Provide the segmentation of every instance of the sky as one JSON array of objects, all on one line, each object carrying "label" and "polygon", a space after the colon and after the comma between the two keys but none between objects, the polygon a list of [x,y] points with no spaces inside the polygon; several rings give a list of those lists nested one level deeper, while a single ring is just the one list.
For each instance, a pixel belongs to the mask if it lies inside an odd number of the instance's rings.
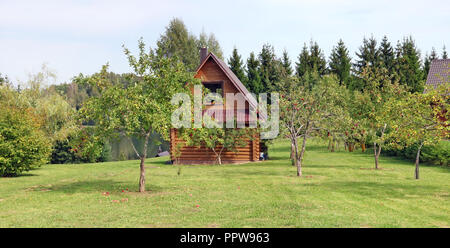
[{"label": "sky", "polygon": [[122,44],[132,51],[137,52],[137,40],[142,37],[148,46],[155,47],[157,40],[171,19],[176,17],[182,19],[191,33],[198,35],[202,30],[208,33],[213,32],[221,45],[225,58],[229,58],[233,48],[237,47],[244,60],[253,51],[258,53],[265,42],[273,45],[279,57],[285,48],[294,64],[304,43],[308,43],[312,38],[322,48],[327,58],[339,39],[343,40],[349,49],[352,58],[365,37],[374,36],[379,42],[385,34],[393,44],[407,36],[412,35],[423,56],[434,47],[440,55],[445,44],[450,52],[450,1],[382,0],[375,1],[355,0],[309,0],[211,1],[196,0],[186,1],[177,0],[169,1],[106,0],[90,1],[86,0],[70,1],[42,0],[38,1],[0,0],[0,74],[8,76],[13,83],[26,81],[29,74],[39,72],[44,62],[57,76],[57,83],[69,82],[72,78],[80,73],[91,74],[100,70],[102,65],[109,62],[111,72],[122,73],[131,71],[123,51]]}]

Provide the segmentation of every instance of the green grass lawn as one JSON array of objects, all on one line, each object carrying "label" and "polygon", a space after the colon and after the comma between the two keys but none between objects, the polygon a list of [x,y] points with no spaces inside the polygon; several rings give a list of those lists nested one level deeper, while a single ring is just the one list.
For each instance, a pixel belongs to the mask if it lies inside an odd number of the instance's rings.
[{"label": "green grass lawn", "polygon": [[177,166],[164,164],[167,158],[148,159],[147,164],[147,193],[138,193],[139,161],[132,161],[69,165],[47,165],[16,178],[0,178],[0,227],[450,227],[450,169],[432,166],[421,166],[421,180],[413,180],[414,168],[411,162],[389,157],[381,158],[381,170],[374,170],[372,153],[370,149],[366,153],[328,152],[325,145],[317,143],[310,145],[307,149],[302,178],[295,177],[295,170],[288,159],[290,146],[286,140],[270,146],[271,161],[234,165],[205,165],[183,166],[179,176]]}]

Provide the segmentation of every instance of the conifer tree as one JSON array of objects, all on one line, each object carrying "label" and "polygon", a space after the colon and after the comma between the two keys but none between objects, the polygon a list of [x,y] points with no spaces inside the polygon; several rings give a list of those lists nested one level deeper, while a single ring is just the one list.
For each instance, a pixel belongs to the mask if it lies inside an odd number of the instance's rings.
[{"label": "conifer tree", "polygon": [[233,72],[238,78],[241,82],[245,84],[244,82],[247,81],[243,66],[243,62],[240,55],[239,55],[236,47],[234,47],[232,54],[229,60],[228,59],[228,64],[230,68]]},{"label": "conifer tree", "polygon": [[296,76],[300,78],[308,71],[309,65],[309,52],[306,44],[305,42],[301,52],[298,57],[298,62],[296,62]]},{"label": "conifer tree", "polygon": [[448,59],[448,56],[445,45],[443,46],[442,59]]},{"label": "conifer tree", "polygon": [[310,62],[310,68],[318,72],[319,75],[322,76],[326,74],[326,62],[325,57],[323,52],[320,48],[317,42],[310,41],[310,55],[309,60],[310,58],[309,64]]},{"label": "conifer tree", "polygon": [[394,72],[394,63],[395,57],[393,48],[388,40],[386,36],[384,36],[382,40],[378,49],[379,57],[380,55],[381,66],[387,69],[391,76]]},{"label": "conifer tree", "polygon": [[355,70],[358,74],[361,74],[363,70],[366,66],[373,67],[375,67],[379,66],[380,58],[379,54],[379,50],[377,48],[377,43],[376,39],[372,36],[372,37],[368,39],[364,38],[362,46],[359,47],[359,52],[356,52],[356,63],[354,64]]},{"label": "conifer tree", "polygon": [[351,59],[349,56],[348,50],[341,38],[337,45],[338,46],[333,47],[330,57],[329,68],[330,68],[330,72],[336,74],[338,77],[340,85],[344,85],[349,86],[350,81],[350,77]]},{"label": "conifer tree", "polygon": [[276,86],[279,81],[281,77],[281,62],[276,58],[273,46],[269,44],[264,44],[262,49],[259,55],[260,68],[260,74],[263,87],[263,92],[270,92],[276,90]]},{"label": "conifer tree", "polygon": [[410,92],[422,92],[424,88],[424,79],[423,72],[421,66],[420,56],[420,52],[417,48],[414,41],[411,36],[403,39],[403,40],[400,46],[397,46],[397,54],[396,61],[399,79],[400,84],[407,85]]},{"label": "conifer tree", "polygon": [[251,52],[249,57],[247,60],[247,78],[246,82],[243,82],[247,89],[252,93],[258,94],[264,91],[263,90],[263,89],[259,67],[259,62],[254,53],[252,52]]},{"label": "conifer tree", "polygon": [[286,50],[284,50],[283,53],[282,62],[283,72],[285,76],[291,76],[293,72],[292,70],[291,63],[290,59]]},{"label": "conifer tree", "polygon": [[305,43],[299,56],[298,55],[298,60],[299,60],[296,64],[296,75],[299,77],[303,77],[307,72],[311,72],[313,71],[317,72],[321,76],[326,75],[326,62],[325,57],[317,42],[311,40],[310,43],[309,50]]}]

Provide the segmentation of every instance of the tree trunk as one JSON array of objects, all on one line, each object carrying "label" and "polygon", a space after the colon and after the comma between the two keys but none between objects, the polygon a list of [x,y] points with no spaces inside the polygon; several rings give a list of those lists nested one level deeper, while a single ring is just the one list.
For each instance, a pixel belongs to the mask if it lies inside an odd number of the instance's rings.
[{"label": "tree trunk", "polygon": [[378,162],[377,149],[377,145],[375,141],[374,144],[374,151],[375,165],[375,169],[378,169]]},{"label": "tree trunk", "polygon": [[421,149],[423,145],[423,142],[422,142],[419,147],[417,152],[415,164],[415,179],[419,179],[419,165],[420,155]]},{"label": "tree trunk", "polygon": [[145,160],[147,155],[147,151],[148,141],[150,134],[150,132],[147,134],[145,138],[144,144],[143,151],[140,157],[140,171],[139,188],[139,192],[145,192]]},{"label": "tree trunk", "polygon": [[291,149],[290,158],[291,160],[295,158],[295,150],[294,145],[291,141]]},{"label": "tree trunk", "polygon": [[378,153],[376,149],[377,147],[376,141],[375,143],[374,141],[374,145],[375,161],[375,169],[377,169],[379,168],[378,165],[379,164],[378,161],[381,151],[384,133],[386,129],[387,125],[388,124],[384,124],[384,126],[382,130],[380,139],[381,139],[380,143],[378,145]]},{"label": "tree trunk", "polygon": [[296,160],[297,172],[297,176],[302,176],[302,161],[304,154],[306,145],[307,133],[307,131],[304,135],[302,145],[300,154],[298,154],[298,149],[296,149],[296,155],[298,156]]},{"label": "tree trunk", "polygon": [[141,157],[140,162],[140,173],[139,188],[139,192],[145,192],[145,155]]},{"label": "tree trunk", "polygon": [[335,152],[335,140],[333,135],[331,142],[331,152]]},{"label": "tree trunk", "polygon": [[365,144],[366,143],[361,143],[361,146],[362,152],[365,152],[366,149]]}]

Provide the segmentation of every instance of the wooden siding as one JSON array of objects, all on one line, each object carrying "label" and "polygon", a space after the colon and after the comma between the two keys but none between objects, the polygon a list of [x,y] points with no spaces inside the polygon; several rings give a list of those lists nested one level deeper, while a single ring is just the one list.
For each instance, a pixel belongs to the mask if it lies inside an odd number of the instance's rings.
[{"label": "wooden siding", "polygon": [[[233,84],[227,76],[211,57],[210,57],[197,72],[194,78],[199,78],[203,83],[214,82],[222,82],[223,96],[227,93],[238,93],[240,92]],[[238,149],[237,153],[230,151],[224,151],[221,158],[223,163],[239,163],[259,160],[260,146],[259,133],[254,140],[248,140],[246,146]],[[181,147],[181,155],[178,159],[179,164],[195,164],[214,163],[216,159],[214,152],[208,148],[202,147]],[[184,143],[183,139],[177,138],[177,129],[171,129],[170,136],[170,146],[171,152],[177,143]],[[221,105],[217,104],[207,106],[207,108],[223,107]],[[246,102],[244,112],[248,109],[249,104]],[[171,154],[171,158],[175,163],[175,159]],[[234,109],[238,111],[236,103]]]},{"label": "wooden siding", "polygon": [[[259,135],[257,135],[254,140],[248,140],[245,147],[238,148],[237,152],[223,150],[221,158],[223,163],[237,163],[253,161],[258,161],[260,148],[259,147]],[[178,159],[179,164],[195,164],[214,163],[216,159],[214,152],[210,149],[205,147],[191,147],[185,146],[181,148],[181,155]],[[170,149],[172,150],[176,144],[183,143],[185,142],[177,136],[177,129],[171,129],[171,136]],[[175,162],[175,158],[171,155],[171,159]],[[216,147],[220,149],[220,146]]]}]

